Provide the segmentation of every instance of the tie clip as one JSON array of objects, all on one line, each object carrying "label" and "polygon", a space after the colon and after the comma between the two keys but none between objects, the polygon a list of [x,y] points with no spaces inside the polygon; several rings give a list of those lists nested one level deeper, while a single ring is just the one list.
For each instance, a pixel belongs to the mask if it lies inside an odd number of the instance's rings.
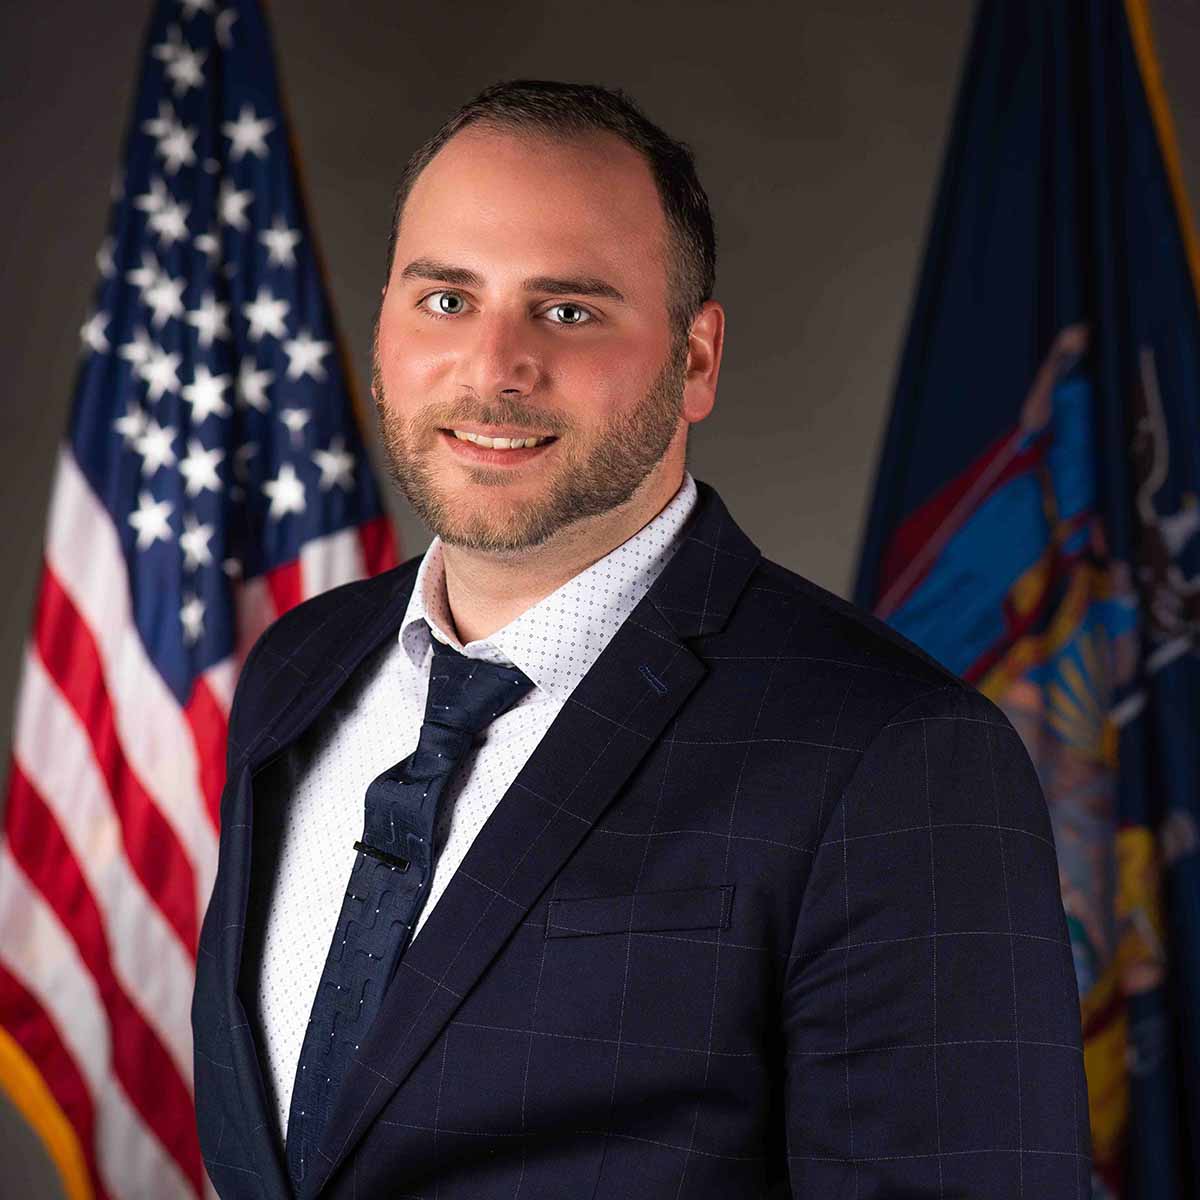
[{"label": "tie clip", "polygon": [[383,851],[359,841],[355,841],[354,849],[365,855],[372,857],[386,864],[394,870],[407,871],[411,865],[409,860],[389,854]]}]

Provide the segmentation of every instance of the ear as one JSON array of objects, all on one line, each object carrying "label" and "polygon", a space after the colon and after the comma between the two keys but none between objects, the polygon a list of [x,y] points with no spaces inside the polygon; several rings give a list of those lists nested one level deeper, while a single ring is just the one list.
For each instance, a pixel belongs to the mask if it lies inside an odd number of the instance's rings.
[{"label": "ear", "polygon": [[681,415],[691,424],[708,417],[714,406],[723,346],[725,318],[723,307],[715,300],[707,300],[693,320],[688,337],[688,350]]}]

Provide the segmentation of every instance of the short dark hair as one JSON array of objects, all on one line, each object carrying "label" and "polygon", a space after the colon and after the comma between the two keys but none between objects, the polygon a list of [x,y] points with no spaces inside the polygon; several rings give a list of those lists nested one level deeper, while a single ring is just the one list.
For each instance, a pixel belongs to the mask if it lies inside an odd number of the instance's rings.
[{"label": "short dark hair", "polygon": [[396,187],[387,257],[387,271],[390,278],[401,215],[408,196],[421,172],[454,135],[470,124],[564,138],[600,131],[612,132],[643,155],[653,174],[665,216],[668,233],[667,260],[668,314],[675,337],[683,339],[702,304],[712,297],[715,280],[716,242],[714,225],[707,196],[697,177],[693,151],[650,121],[630,97],[620,90],[594,85],[531,79],[520,79],[492,84],[447,119],[435,134],[412,154]]}]

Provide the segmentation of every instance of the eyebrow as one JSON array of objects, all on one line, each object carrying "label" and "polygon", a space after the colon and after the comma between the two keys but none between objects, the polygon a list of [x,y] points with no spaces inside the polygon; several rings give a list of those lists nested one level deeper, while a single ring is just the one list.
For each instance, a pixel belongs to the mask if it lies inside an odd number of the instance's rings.
[{"label": "eyebrow", "polygon": [[[522,289],[527,292],[565,293],[607,299],[620,303],[626,303],[626,297],[613,285],[598,277],[586,276],[571,278],[541,275],[528,278],[522,282]],[[482,276],[469,269],[427,258],[417,258],[404,267],[400,273],[401,278],[430,280],[463,287],[480,288],[484,283]]]}]

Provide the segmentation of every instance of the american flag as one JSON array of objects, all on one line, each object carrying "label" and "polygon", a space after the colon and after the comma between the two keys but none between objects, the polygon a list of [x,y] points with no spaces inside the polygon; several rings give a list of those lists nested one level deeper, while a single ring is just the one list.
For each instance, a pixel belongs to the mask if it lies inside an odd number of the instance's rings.
[{"label": "american flag", "polygon": [[199,926],[214,876],[227,720],[239,664],[265,625],[304,597],[395,564],[395,547],[355,422],[326,294],[303,212],[263,16],[254,0],[161,0],[152,16],[135,107],[99,264],[95,307],[81,328],[82,354],[69,430],[57,464],[46,537],[44,571],[22,674],[0,858],[0,1082],[47,1146],[72,1197],[193,1197],[209,1193],[193,1124],[190,1007]]}]

